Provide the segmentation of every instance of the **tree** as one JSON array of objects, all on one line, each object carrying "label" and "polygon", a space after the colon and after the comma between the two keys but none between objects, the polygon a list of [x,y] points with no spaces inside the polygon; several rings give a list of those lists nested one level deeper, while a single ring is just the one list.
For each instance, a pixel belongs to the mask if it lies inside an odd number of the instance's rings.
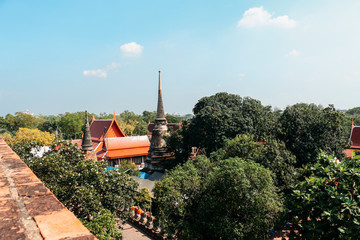
[{"label": "tree", "polygon": [[175,159],[170,162],[174,165],[174,166],[178,164],[182,164],[186,162],[188,160],[192,145],[191,140],[188,121],[184,121],[181,128],[174,132],[169,136],[165,136],[164,138],[167,144],[167,148],[169,152],[171,152],[175,153]]},{"label": "tree", "polygon": [[170,171],[166,173],[165,177],[160,181],[156,182],[153,190],[154,196],[154,204],[156,207],[154,213],[161,228],[166,230],[168,234],[178,234],[180,239],[193,239],[198,236],[196,223],[195,220],[195,211],[197,207],[197,203],[203,191],[203,183],[207,174],[211,171],[212,165],[206,157],[201,156],[196,162],[188,161],[182,166],[179,165]]},{"label": "tree", "polygon": [[[35,145],[31,144],[19,143],[14,149],[17,153],[50,190],[52,191],[61,202],[81,220],[91,222],[94,218],[96,221],[95,226],[103,222],[106,224],[110,222],[109,216],[101,216],[104,209],[108,210],[123,222],[129,217],[129,209],[134,203],[135,190],[137,189],[138,184],[125,173],[115,170],[104,171],[107,165],[105,161],[86,160],[80,150],[74,145],[66,141],[59,141],[50,146],[50,151],[46,152],[42,157],[35,157],[29,152]],[[117,235],[113,224],[100,227],[113,229],[109,233]],[[100,217],[99,221],[96,220]]]},{"label": "tree", "polygon": [[81,138],[82,132],[82,128],[84,124],[84,114],[83,112],[71,113],[68,112],[64,114],[66,115],[62,115],[60,120],[59,123],[63,137],[66,139],[72,139]]},{"label": "tree", "polygon": [[102,209],[99,214],[94,217],[91,221],[88,221],[84,220],[83,222],[87,229],[88,228],[98,239],[103,240],[113,240],[122,239],[122,235],[121,231],[117,228],[116,223],[115,217],[114,216],[110,211],[106,209]]},{"label": "tree", "polygon": [[9,145],[13,145],[15,144],[22,143],[27,144],[34,143],[38,144],[42,146],[50,145],[53,141],[55,139],[55,135],[48,132],[43,132],[37,129],[19,128],[19,129],[14,137],[5,138],[5,139]]},{"label": "tree", "polygon": [[359,193],[360,179],[360,166],[359,159],[352,159],[338,162],[331,156],[323,154],[319,154],[317,161],[306,166],[302,172],[303,180],[295,187],[291,197],[290,208],[292,211],[288,213],[289,220],[292,224],[292,230],[291,239],[358,239],[360,228],[360,197]]},{"label": "tree", "polygon": [[335,109],[331,104],[326,108],[312,104],[301,103],[286,108],[280,118],[280,129],[278,135],[281,140],[285,142],[286,148],[292,152],[296,156],[297,162],[297,166],[300,167],[301,165],[316,161],[316,157],[322,150],[329,154],[333,154],[339,158],[342,158],[342,152],[346,144],[346,138],[344,138],[342,124],[344,114],[337,111]]},{"label": "tree", "polygon": [[353,107],[355,108],[348,109],[346,112],[346,114],[351,115],[360,115],[360,107]]},{"label": "tree", "polygon": [[201,233],[201,239],[265,239],[268,235],[276,220],[277,213],[282,209],[282,202],[277,193],[271,177],[271,172],[260,165],[251,161],[247,161],[237,158],[231,158],[218,163],[214,171],[210,173],[205,182],[206,190],[200,200],[196,213],[196,217],[198,221],[197,227]]},{"label": "tree", "polygon": [[271,177],[271,172],[260,165],[251,161],[245,161],[239,158],[232,158],[220,161],[215,164],[210,162],[205,156],[199,156],[196,161],[188,161],[182,166],[178,166],[168,172],[165,178],[155,184],[154,191],[156,210],[155,215],[161,226],[170,235],[176,234],[179,239],[258,239],[265,238],[273,225],[282,206],[282,202],[277,193]]},{"label": "tree", "polygon": [[205,97],[199,100],[193,110],[195,117],[191,120],[190,127],[190,134],[192,137],[192,145],[200,147],[205,150],[207,155],[225,145],[225,139],[230,139],[239,134],[252,134],[257,141],[262,140],[264,136],[273,134],[275,123],[275,116],[272,111],[270,106],[263,106],[260,101],[248,97],[242,98],[237,95],[222,92],[209,97]]},{"label": "tree", "polygon": [[233,139],[227,140],[224,147],[211,154],[211,159],[214,161],[219,161],[230,158],[237,157],[244,159],[253,161],[260,164],[274,173],[273,177],[273,181],[280,191],[284,191],[286,192],[290,191],[296,180],[297,169],[295,168],[296,160],[295,156],[289,151],[285,147],[284,143],[276,139],[269,137],[265,138],[265,142],[255,142],[253,136],[245,135],[238,135]]},{"label": "tree", "polygon": [[138,206],[143,209],[150,210],[151,206],[151,201],[152,203],[150,191],[146,188],[141,188],[136,194],[134,199],[135,201],[135,205]]}]

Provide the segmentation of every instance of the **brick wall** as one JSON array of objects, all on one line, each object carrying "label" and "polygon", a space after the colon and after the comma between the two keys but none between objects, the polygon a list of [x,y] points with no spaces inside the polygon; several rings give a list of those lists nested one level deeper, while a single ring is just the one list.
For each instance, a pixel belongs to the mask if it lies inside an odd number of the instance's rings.
[{"label": "brick wall", "polygon": [[36,176],[8,145],[0,137],[0,239],[29,239],[33,240],[44,239],[64,239],[89,240],[96,239],[82,223],[76,218],[74,214],[67,209],[63,205],[54,195]]}]

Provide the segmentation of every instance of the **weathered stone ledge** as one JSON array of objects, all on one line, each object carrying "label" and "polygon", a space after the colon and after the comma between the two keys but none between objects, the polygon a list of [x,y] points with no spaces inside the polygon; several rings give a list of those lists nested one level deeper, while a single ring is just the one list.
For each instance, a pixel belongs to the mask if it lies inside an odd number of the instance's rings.
[{"label": "weathered stone ledge", "polygon": [[39,179],[4,141],[0,137],[0,239],[29,239],[33,240],[48,239],[54,240],[58,239],[89,240],[96,239],[82,223],[77,219],[75,215],[66,208],[63,205],[54,195]]}]

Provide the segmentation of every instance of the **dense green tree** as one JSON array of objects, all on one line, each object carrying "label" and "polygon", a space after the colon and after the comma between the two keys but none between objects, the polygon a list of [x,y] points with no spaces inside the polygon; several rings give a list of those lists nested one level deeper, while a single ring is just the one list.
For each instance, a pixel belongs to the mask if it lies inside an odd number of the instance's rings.
[{"label": "dense green tree", "polygon": [[41,120],[37,121],[37,128],[42,131],[46,131],[52,133],[59,133],[60,129],[60,123],[59,125],[60,118],[61,117],[49,115],[51,116],[40,116]]},{"label": "dense green tree", "polygon": [[190,133],[189,129],[189,125],[188,121],[184,121],[181,128],[174,132],[169,136],[165,137],[166,143],[167,143],[167,147],[169,152],[173,152],[175,155],[175,159],[172,161],[173,165],[182,164],[186,162],[189,158],[189,153],[190,153],[192,149],[191,148],[192,146]]},{"label": "dense green tree", "polygon": [[356,115],[360,115],[360,107],[353,107],[355,108],[348,109],[345,113],[349,115],[354,115],[352,116]]},{"label": "dense green tree", "polygon": [[277,193],[271,177],[271,172],[260,165],[251,161],[247,161],[237,158],[231,158],[226,160],[220,161],[214,171],[210,173],[204,184],[206,185],[206,190],[200,200],[196,213],[198,220],[197,228],[201,231],[201,239],[266,239],[269,234],[269,230],[273,227],[276,220],[277,214],[282,209],[282,202]]},{"label": "dense green tree", "polygon": [[292,152],[296,157],[298,166],[316,161],[316,157],[322,150],[329,154],[333,154],[339,158],[342,158],[342,152],[346,144],[346,139],[343,133],[342,122],[344,118],[344,114],[335,110],[335,108],[331,105],[325,108],[312,104],[299,103],[286,108],[280,118],[280,130],[278,135],[281,140],[285,142],[286,148]]},{"label": "dense green tree", "polygon": [[345,160],[339,163],[330,155],[320,154],[316,162],[310,164],[305,167],[302,173],[305,177],[295,188],[293,193],[291,194],[290,211],[288,215],[292,228],[292,234],[291,239],[322,239],[326,240],[349,239],[359,239],[360,223],[360,196],[359,192],[360,180],[360,166],[359,159],[355,159]]},{"label": "dense green tree", "polygon": [[153,112],[147,111],[143,111],[142,115],[145,122],[155,122],[157,112],[156,114],[156,111],[151,111]]},{"label": "dense green tree", "polygon": [[197,207],[197,203],[201,197],[201,193],[204,191],[203,184],[207,174],[211,171],[212,165],[206,157],[201,156],[196,162],[188,161],[183,166],[179,165],[167,173],[165,177],[160,181],[156,182],[153,190],[154,194],[154,204],[156,208],[154,213],[158,222],[162,229],[164,229],[170,234],[178,233],[180,239],[194,239],[198,236],[196,222],[196,217],[195,212]]},{"label": "dense green tree", "polygon": [[193,146],[198,146],[204,149],[207,155],[225,145],[225,139],[230,139],[239,134],[250,134],[254,135],[256,141],[261,140],[267,135],[271,135],[274,131],[275,125],[275,116],[272,111],[270,106],[263,106],[260,101],[248,97],[242,98],[238,95],[225,93],[218,93],[212,96],[203,98],[198,101],[193,110],[195,117],[191,120],[190,127],[190,132]]},{"label": "dense green tree", "polygon": [[269,137],[265,138],[265,142],[255,142],[253,136],[243,135],[238,135],[233,139],[227,140],[224,147],[211,154],[211,159],[214,161],[219,161],[230,158],[236,157],[257,162],[274,173],[273,180],[276,186],[282,191],[289,192],[296,180],[297,169],[295,168],[296,160],[295,156],[289,151],[285,147],[284,143],[276,139]]},{"label": "dense green tree", "polygon": [[60,114],[61,118],[59,122],[59,125],[61,129],[64,139],[77,139],[81,138],[82,132],[82,128],[84,124],[84,113],[82,112],[70,113],[68,112],[64,114],[66,115],[61,115]]},{"label": "dense green tree", "polygon": [[166,177],[157,183],[153,191],[155,196],[156,216],[162,228],[166,230],[169,235],[176,234],[179,239],[261,239],[266,237],[271,229],[282,206],[282,202],[272,181],[271,172],[253,161],[245,161],[239,158],[233,158],[212,163],[205,156],[199,156],[197,161],[188,161],[182,166],[178,166],[167,173]]},{"label": "dense green tree", "polygon": [[5,118],[0,119],[0,128],[6,129],[8,131],[14,134],[20,128],[34,128],[35,122],[35,117],[29,114],[18,112],[16,112],[15,115],[9,114],[6,115]]}]

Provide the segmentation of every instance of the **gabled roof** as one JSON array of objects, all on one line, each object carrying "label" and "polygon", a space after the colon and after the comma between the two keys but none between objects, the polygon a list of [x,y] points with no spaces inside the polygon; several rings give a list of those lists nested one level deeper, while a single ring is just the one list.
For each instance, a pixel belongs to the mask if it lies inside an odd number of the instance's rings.
[{"label": "gabled roof", "polygon": [[[104,137],[124,137],[125,135],[121,129],[117,122],[114,113],[113,119],[97,120],[93,118],[93,120],[90,126],[90,131],[92,140],[95,141],[102,141]],[[106,133],[104,130],[106,127]]]},{"label": "gabled roof", "polygon": [[351,148],[354,149],[360,149],[360,126],[353,126],[351,132],[350,138],[351,144]]}]

